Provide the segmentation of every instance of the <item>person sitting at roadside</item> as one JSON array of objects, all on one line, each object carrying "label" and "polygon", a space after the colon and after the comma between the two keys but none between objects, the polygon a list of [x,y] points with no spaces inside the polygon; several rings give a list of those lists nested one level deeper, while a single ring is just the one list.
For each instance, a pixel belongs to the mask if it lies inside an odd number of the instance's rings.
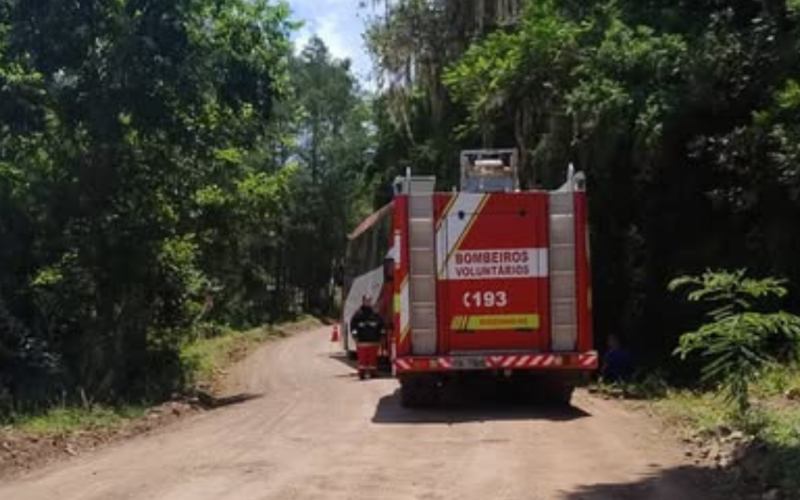
[{"label": "person sitting at roadside", "polygon": [[633,374],[634,368],[633,357],[631,353],[628,349],[624,348],[621,339],[616,335],[610,335],[608,338],[608,349],[604,357],[601,373],[604,381],[611,383],[623,382],[630,379]]}]

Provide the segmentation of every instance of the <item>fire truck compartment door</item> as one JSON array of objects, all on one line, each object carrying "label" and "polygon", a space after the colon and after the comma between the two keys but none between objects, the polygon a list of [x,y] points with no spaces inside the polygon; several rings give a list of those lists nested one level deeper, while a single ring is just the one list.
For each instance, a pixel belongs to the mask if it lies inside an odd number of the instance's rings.
[{"label": "fire truck compartment door", "polygon": [[440,252],[440,293],[442,308],[440,331],[446,332],[446,345],[450,351],[517,351],[540,350],[546,348],[549,305],[547,300],[548,268],[546,198],[528,194],[487,194],[473,211],[459,211],[457,206],[447,214],[443,224],[446,235],[446,252]]}]

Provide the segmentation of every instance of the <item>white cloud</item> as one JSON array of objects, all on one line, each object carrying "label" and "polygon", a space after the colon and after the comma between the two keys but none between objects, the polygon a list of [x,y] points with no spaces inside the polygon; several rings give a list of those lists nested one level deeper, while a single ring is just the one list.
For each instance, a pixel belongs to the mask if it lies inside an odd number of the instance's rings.
[{"label": "white cloud", "polygon": [[296,18],[304,21],[305,25],[295,36],[298,52],[307,43],[311,36],[315,34],[323,40],[329,48],[333,56],[340,59],[348,58],[352,61],[354,72],[365,84],[371,72],[371,63],[363,42],[363,36],[365,25],[359,6],[360,0],[289,0]]},{"label": "white cloud", "polygon": [[319,18],[316,22],[318,36],[323,39],[334,57],[342,59],[345,58],[354,58],[360,48],[353,43],[342,30],[343,24],[341,16],[337,14],[330,14]]},{"label": "white cloud", "polygon": [[299,54],[302,50],[308,43],[313,35],[312,31],[311,31],[307,25],[306,25],[296,32],[294,36],[295,46],[295,53]]}]

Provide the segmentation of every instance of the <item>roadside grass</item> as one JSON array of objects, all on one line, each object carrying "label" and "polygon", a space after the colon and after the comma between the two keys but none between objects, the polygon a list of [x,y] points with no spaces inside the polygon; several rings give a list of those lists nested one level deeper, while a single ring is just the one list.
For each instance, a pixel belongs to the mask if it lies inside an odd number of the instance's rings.
[{"label": "roadside grass", "polygon": [[742,431],[766,446],[762,481],[766,484],[780,487],[794,495],[790,498],[800,498],[800,402],[793,402],[776,397],[768,401],[757,402],[744,422],[736,419],[733,405],[712,394],[686,391],[671,391],[666,397],[653,403],[656,412],[683,428],[686,433],[693,433],[709,438],[720,435],[722,429]]},{"label": "roadside grass", "polygon": [[[320,325],[320,321],[310,316],[304,316],[295,321],[258,328],[243,332],[228,330],[217,331],[217,335],[198,339],[181,347],[180,356],[184,372],[186,390],[191,390],[201,385],[212,385],[229,366],[241,360],[264,342],[285,336],[292,332]],[[130,421],[143,418],[150,407],[147,403],[110,406],[91,404],[81,404],[71,405],[59,404],[47,409],[29,412],[21,411],[10,411],[0,416],[0,427],[8,427],[23,434],[33,436],[56,436],[88,431],[114,430]]]},{"label": "roadside grass", "polygon": [[764,444],[767,451],[764,467],[766,484],[779,486],[794,496],[790,498],[800,498],[800,365],[773,367],[761,375],[751,387],[752,408],[745,420],[737,419],[734,405],[717,392],[669,388],[665,382],[657,382],[657,376],[625,384],[597,384],[594,391],[611,396],[645,400],[647,405],[670,424],[685,434],[712,438],[726,432],[738,430]]},{"label": "roadside grass", "polygon": [[7,423],[23,433],[38,436],[52,436],[68,434],[83,431],[96,431],[116,428],[129,421],[141,418],[146,414],[147,406],[125,405],[116,407],[99,406],[83,407],[61,407],[53,408],[40,415],[23,415],[14,417]]},{"label": "roadside grass", "polygon": [[229,366],[243,359],[252,352],[264,342],[286,336],[288,332],[320,325],[319,319],[309,316],[303,316],[297,320],[289,323],[265,326],[242,332],[231,330],[225,330],[220,334],[206,338],[200,338],[181,347],[180,358],[185,372],[186,382],[189,387],[193,387],[213,385]]},{"label": "roadside grass", "polygon": [[795,398],[798,404],[800,404],[800,364],[789,367],[774,367],[763,374],[760,378],[759,382],[752,387],[752,395],[756,400],[784,396],[788,395]]},{"label": "roadside grass", "polygon": [[605,382],[601,379],[594,383],[591,390],[608,396],[637,400],[654,400],[666,397],[668,393],[671,389],[664,376],[658,372],[652,373],[638,374],[631,381],[623,382],[609,383]]},{"label": "roadside grass", "polygon": [[732,405],[722,400],[718,395],[710,393],[685,390],[674,390],[670,389],[663,398],[653,401],[653,408],[667,419],[669,423],[685,431],[705,435],[712,435],[721,428],[728,426],[732,418]]},{"label": "roadside grass", "polygon": [[229,364],[236,362],[244,357],[256,347],[264,342],[280,335],[278,331],[268,327],[263,327],[244,332],[228,331],[216,337],[198,339],[181,347],[180,354],[181,363],[185,372],[186,382],[190,387],[213,382]]}]

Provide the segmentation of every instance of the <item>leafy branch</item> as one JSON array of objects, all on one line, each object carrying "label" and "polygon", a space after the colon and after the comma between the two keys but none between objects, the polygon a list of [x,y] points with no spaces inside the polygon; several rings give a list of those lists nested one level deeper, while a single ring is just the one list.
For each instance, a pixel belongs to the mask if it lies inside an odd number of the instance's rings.
[{"label": "leafy branch", "polygon": [[749,386],[768,366],[778,362],[778,352],[787,346],[796,357],[800,343],[800,317],[782,311],[769,313],[753,311],[759,301],[771,297],[782,298],[788,293],[783,280],[773,278],[757,279],[747,278],[744,270],[732,271],[707,271],[699,276],[686,276],[675,279],[668,286],[673,292],[689,288],[686,296],[689,301],[709,304],[712,308],[706,315],[709,321],[697,329],[683,334],[678,347],[674,353],[684,359],[694,353],[699,353],[704,361],[702,373],[704,381],[722,384],[728,401],[735,403],[738,417],[744,418],[750,408]]}]

